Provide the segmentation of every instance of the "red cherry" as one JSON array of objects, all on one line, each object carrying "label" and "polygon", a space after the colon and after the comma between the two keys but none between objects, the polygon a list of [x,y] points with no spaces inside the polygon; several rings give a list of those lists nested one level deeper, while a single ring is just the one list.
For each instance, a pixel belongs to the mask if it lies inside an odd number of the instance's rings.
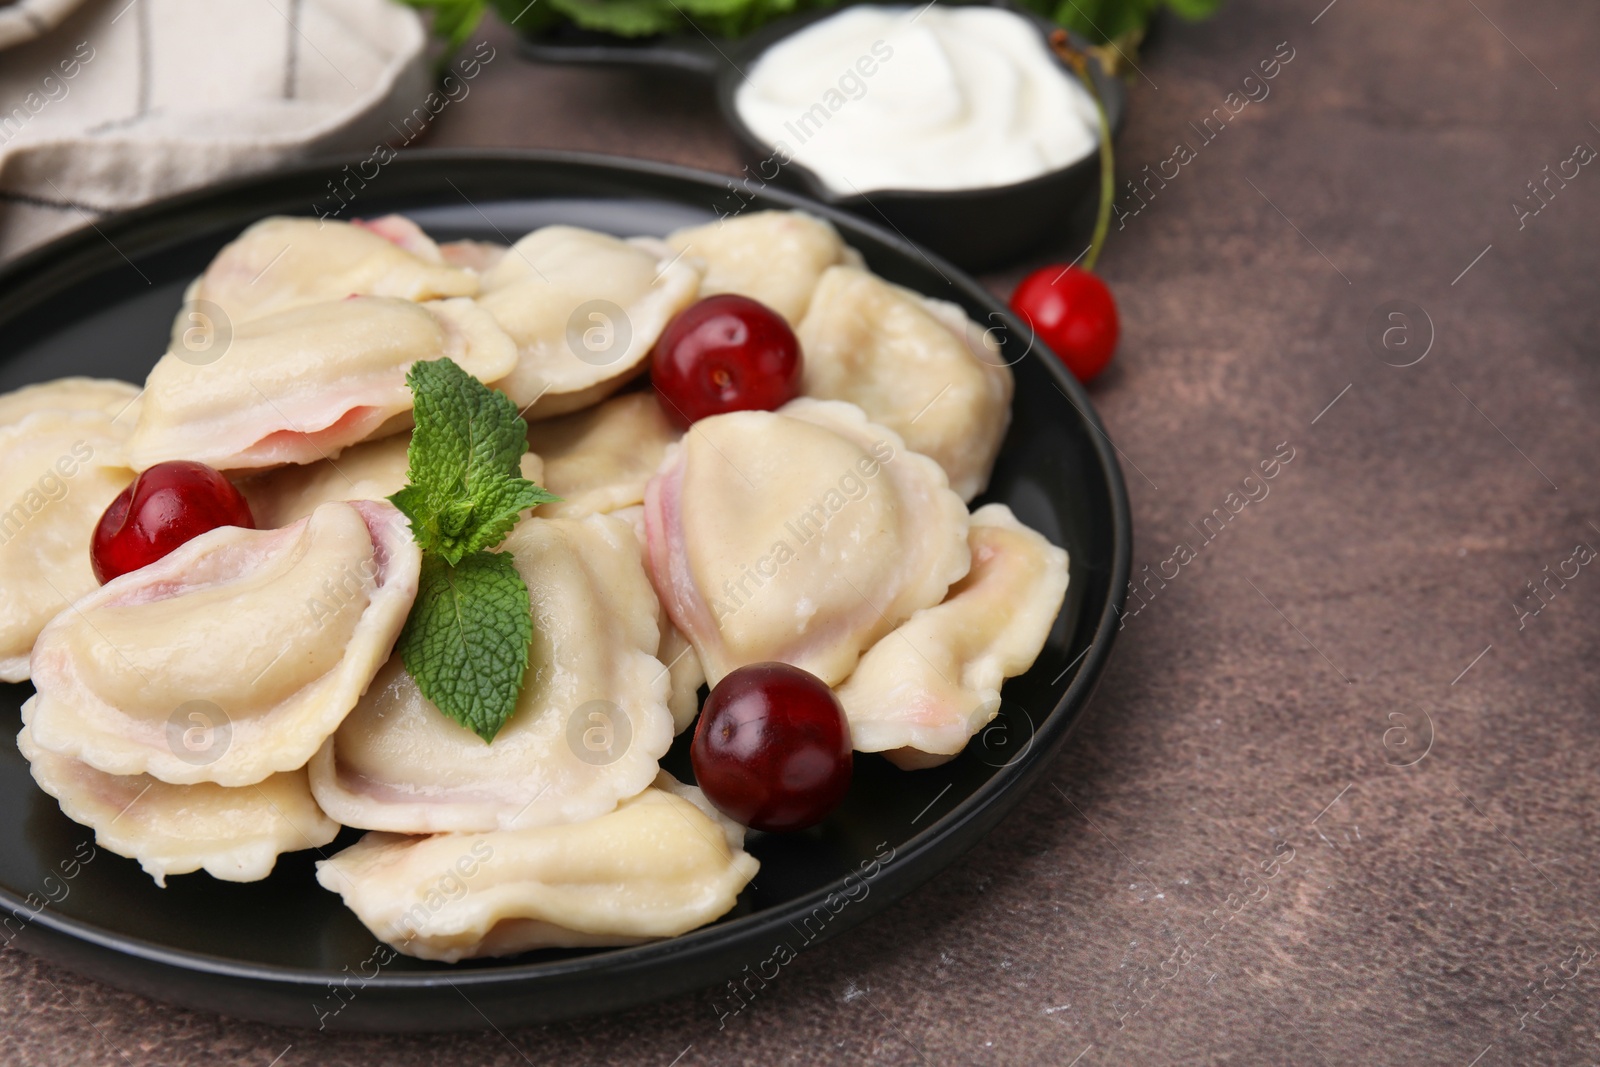
[{"label": "red cherry", "polygon": [[95,529],[91,544],[91,561],[95,575],[102,584],[161,559],[181,545],[210,530],[225,526],[256,528],[247,501],[225,477],[211,467],[196,462],[174,461],[158,464],[141,473],[108,507]]},{"label": "red cherry", "polygon": [[1083,383],[1088,383],[1108,365],[1116,349],[1120,328],[1116,304],[1107,286],[1098,276],[1073,266],[1051,265],[1027,275],[1014,292],[1009,305],[1029,324],[1036,334]]},{"label": "red cherry", "polygon": [[810,672],[782,663],[761,663],[738,668],[720,680],[705,702],[690,750],[697,783],[714,805],[735,820],[753,829],[782,832],[804,829],[819,823],[843,800],[851,782],[853,762],[849,725],[843,710],[830,688]]},{"label": "red cherry", "polygon": [[682,429],[705,417],[740,410],[774,410],[800,394],[802,361],[799,343],[788,323],[775,311],[752,299],[731,293],[704,298],[677,315],[664,329],[653,351],[652,380],[670,419]]}]

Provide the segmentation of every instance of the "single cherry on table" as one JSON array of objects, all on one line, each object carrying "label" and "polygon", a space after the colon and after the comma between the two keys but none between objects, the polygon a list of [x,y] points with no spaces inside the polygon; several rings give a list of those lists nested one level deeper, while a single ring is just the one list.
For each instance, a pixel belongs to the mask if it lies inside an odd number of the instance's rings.
[{"label": "single cherry on table", "polygon": [[699,419],[738,410],[774,410],[800,394],[802,360],[799,342],[786,320],[774,310],[748,297],[721,293],[700,300],[677,315],[664,329],[653,350],[651,378],[668,417],[683,430]]},{"label": "single cherry on table", "polygon": [[842,802],[852,780],[853,758],[848,719],[831,689],[813,674],[785,663],[758,663],[733,670],[714,687],[703,708],[691,746],[691,759],[698,786],[718,809],[749,828],[777,832],[801,830],[819,823]]},{"label": "single cherry on table", "polygon": [[103,584],[119,576],[156,562],[183,544],[211,530],[227,525],[255,529],[255,523],[245,498],[219,471],[198,462],[174,461],[158,464],[141,473],[109,506],[97,524],[91,543],[91,561],[96,578]]},{"label": "single cherry on table", "polygon": [[1107,286],[1097,275],[1076,267],[1059,265],[1045,266],[1027,276],[1012,294],[1010,306],[1081,382],[1088,383],[1110,363],[1119,339],[1120,323],[1116,304]]}]

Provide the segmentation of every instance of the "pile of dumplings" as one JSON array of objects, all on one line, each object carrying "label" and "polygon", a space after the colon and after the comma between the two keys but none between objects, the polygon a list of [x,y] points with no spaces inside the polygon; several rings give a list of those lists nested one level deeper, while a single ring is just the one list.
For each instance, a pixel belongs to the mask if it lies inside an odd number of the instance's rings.
[{"label": "pile of dumplings", "polygon": [[[876,278],[829,224],[800,213],[766,211],[654,238],[623,239],[565,225],[537,229],[509,248],[478,242],[437,243],[399,215],[355,224],[269,217],[226,246],[188,291],[168,348],[143,387],[77,377],[0,395],[0,680],[33,683],[17,741],[39,785],[108,850],[135,860],[155,879],[202,870],[229,882],[266,878],[283,852],[327,847],[344,826],[370,832],[317,865],[318,876],[380,940],[409,955],[447,962],[541,948],[626,945],[682,934],[726,914],[757,870],[741,827],[658,767],[675,736],[694,723],[701,689],[749,662],[786,660],[836,688],[857,748],[914,770],[951,759],[998,713],[1001,684],[1036,660],[1066,596],[1068,556],[997,503],[968,511],[985,486],[1009,422],[1013,380],[993,341],[959,309]],[[527,514],[504,543],[530,590],[536,637],[518,708],[491,744],[448,719],[423,697],[393,648],[417,592],[420,557],[404,519],[386,499],[405,484],[411,412],[407,368],[443,356],[512,398],[530,421],[524,474],[563,498]],[[735,412],[676,430],[642,380],[655,339],[677,312],[714,293],[738,293],[765,303],[792,324],[804,351],[803,395],[776,412]],[[213,529],[149,566],[98,585],[88,551],[96,520],[139,471],[167,460],[201,461],[226,473],[248,498],[258,529]],[[572,324],[589,305],[623,311],[605,358],[574,348]],[[602,754],[583,742],[598,707],[610,733]]]}]

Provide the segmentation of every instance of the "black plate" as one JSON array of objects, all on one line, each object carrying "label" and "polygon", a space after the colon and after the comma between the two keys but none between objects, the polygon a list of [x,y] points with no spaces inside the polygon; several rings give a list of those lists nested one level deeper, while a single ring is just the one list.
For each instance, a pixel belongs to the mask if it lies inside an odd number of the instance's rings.
[{"label": "black plate", "polygon": [[[789,836],[752,835],[749,848],[763,867],[733,913],[714,925],[663,943],[608,951],[550,951],[452,966],[400,958],[381,967],[371,962],[379,945],[337,898],[313,882],[314,851],[283,857],[271,878],[247,886],[219,882],[202,873],[174,877],[162,891],[132,862],[101,850],[87,865],[73,862],[91,838],[34,785],[15,746],[0,741],[0,905],[13,914],[0,938],[121,987],[184,1005],[289,1025],[376,1030],[440,1030],[519,1025],[617,1009],[713,984],[769,960],[785,941],[792,951],[853,926],[936,874],[994,826],[1045,768],[1077,722],[1111,650],[1129,568],[1130,526],[1124,486],[1106,438],[1082,390],[989,295],[945,263],[855,218],[779,192],[765,192],[748,209],[800,207],[831,220],[877,272],[902,285],[961,304],[976,320],[993,324],[1018,375],[1015,417],[988,494],[1072,553],[1068,601],[1036,666],[1006,685],[1002,715],[956,761],[936,769],[905,774],[875,756],[858,758],[853,789],[843,808],[813,832]],[[71,373],[141,379],[162,351],[182,290],[224,243],[262,215],[326,212],[329,182],[344,161],[229,184],[100,221],[0,270],[0,391]],[[403,210],[439,238],[513,239],[537,226],[560,221],[625,234],[655,234],[715,217],[727,189],[723,178],[675,168],[599,157],[541,153],[413,153],[390,163],[356,195],[350,209],[366,216]],[[0,727],[14,734],[27,686],[0,686]],[[690,778],[682,737],[665,765]],[[893,853],[874,873],[870,860]]]},{"label": "black plate", "polygon": [[[747,186],[781,185],[891,228],[971,271],[1006,266],[1078,225],[1086,231],[1099,198],[1100,158],[1099,150],[1067,166],[1021,182],[1001,186],[954,190],[870,190],[848,194],[836,192],[804,165],[786,161],[742,120],[734,96],[760,55],[787,36],[838,12],[827,8],[776,20],[743,39],[715,39],[695,30],[636,40],[576,29],[569,24],[524,35],[520,49],[525,56],[543,62],[656,70],[713,79],[719,112],[740,143]],[[1127,95],[1121,80],[1106,74],[1090,54],[1091,75],[1105,107],[1113,138],[1119,136],[1125,119]],[[1047,38],[1056,24],[1004,0],[991,4],[1018,13]],[[1057,62],[1068,78],[1077,77],[1059,58]],[[1072,35],[1078,49],[1089,47],[1085,39]]]}]

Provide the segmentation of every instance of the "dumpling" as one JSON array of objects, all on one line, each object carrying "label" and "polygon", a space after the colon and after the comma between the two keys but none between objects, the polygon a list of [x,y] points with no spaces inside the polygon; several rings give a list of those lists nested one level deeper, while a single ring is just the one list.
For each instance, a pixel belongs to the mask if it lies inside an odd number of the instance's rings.
[{"label": "dumpling", "polygon": [[406,252],[427,263],[438,264],[446,262],[442,248],[411,219],[396,213],[372,219],[351,219],[349,225],[380,237]]},{"label": "dumpling", "polygon": [[830,223],[802,212],[790,211],[756,212],[673,232],[666,240],[671,247],[703,263],[706,271],[701,294],[733,293],[749,297],[769,306],[794,325],[805,316],[820,277],[827,268],[841,264],[861,266],[860,255],[846,245]]},{"label": "dumpling", "polygon": [[[356,445],[342,452],[336,460],[323,460],[307,465],[282,468],[242,479],[237,486],[246,497],[258,529],[282,527],[309,515],[323,503],[348,500],[384,500],[401,490],[407,482],[410,435],[403,433]],[[538,456],[527,452],[520,463],[524,478],[542,484],[543,466]]]},{"label": "dumpling", "polygon": [[341,299],[352,294],[392,297],[415,301],[474,296],[479,291],[476,273],[446,264],[433,242],[405,218],[392,216],[365,225],[309,218],[270,217],[253,225],[220,251],[186,296],[186,311],[201,299],[221,307],[233,329],[250,320],[296,307]]},{"label": "dumpling", "polygon": [[[673,717],[675,734],[681,734],[693,724],[700,710],[699,691],[706,682],[706,676],[692,644],[674,624],[663,607],[658,618],[661,636],[657,657],[665,666],[670,686],[667,702]],[[610,513],[613,517],[627,522],[634,532],[642,553],[648,553],[648,547],[643,505],[633,505]]]},{"label": "dumpling", "polygon": [[657,607],[633,532],[620,520],[597,514],[580,520],[530,518],[520,523],[504,543],[530,590],[535,633],[528,672],[516,711],[490,744],[445,716],[423,697],[397,655],[378,676],[370,690],[310,765],[312,790],[325,811],[344,825],[407,833],[508,829],[586,820],[603,814],[650,785],[673,737],[673,718],[667,706],[668,673],[658,659]]},{"label": "dumpling", "polygon": [[285,467],[241,479],[236,485],[246,497],[258,529],[269,529],[285,526],[312,513],[320,504],[341,500],[383,500],[400,491],[407,483],[409,434],[402,433],[363,443],[343,451],[336,460],[322,460],[315,463]]},{"label": "dumpling", "polygon": [[177,458],[198,461],[226,471],[316,462],[371,437],[410,427],[412,396],[404,378],[413,362],[449,357],[480,380],[493,380],[516,364],[515,347],[489,316],[466,298],[421,304],[391,297],[356,297],[290,310],[235,327],[227,350],[217,360],[196,364],[174,349],[160,360],[149,376],[141,416],[129,446],[135,470]]},{"label": "dumpling", "polygon": [[59,801],[66,816],[94,830],[97,845],[136,861],[162,887],[167,876],[202,870],[223,881],[248,882],[267,878],[281,853],[321,847],[334,840],[340,828],[314,804],[303,768],[275,774],[255,785],[232,788],[211,784],[171,785],[145,775],[114,776],[37,747],[25,726],[17,742],[40,788]]},{"label": "dumpling", "polygon": [[37,745],[115,775],[149,774],[171,784],[251,785],[274,773],[302,768],[349,712],[388,657],[418,591],[420,555],[401,512],[384,502],[327,503],[306,520],[273,532],[224,527],[197,537],[154,564],[114,579],[60,615],[40,635],[32,661],[36,694],[22,708]]},{"label": "dumpling", "polygon": [[535,949],[630,945],[686,933],[729,912],[760,866],[742,847],[744,829],[714,810],[697,788],[681,785],[663,772],[655,785],[608,814],[580,823],[487,833],[411,837],[374,832],[318,866],[318,882],[341,897],[376,937],[411,957],[455,963],[466,958],[513,955]]},{"label": "dumpling", "polygon": [[922,610],[866,652],[852,675],[836,692],[850,721],[853,745],[857,751],[882,751],[904,770],[932,766],[952,758],[999,712],[1001,682],[1030,668],[1038,656],[1063,603],[1068,582],[1068,554],[1019,522],[1004,504],[990,504],[973,513],[969,536],[973,567],[938,606]]},{"label": "dumpling", "polygon": [[674,734],[681,734],[693,724],[700,710],[699,691],[706,681],[704,670],[692,645],[663,612],[661,622],[661,639],[657,658],[665,665],[670,687],[667,702],[673,718]]},{"label": "dumpling", "polygon": [[499,263],[509,250],[507,246],[498,243],[469,240],[460,240],[439,245],[439,251],[445,262],[452,266],[468,269],[481,273],[486,273]]},{"label": "dumpling", "polygon": [[831,685],[848,677],[861,652],[916,611],[937,604],[969,568],[968,513],[936,463],[907,449],[895,432],[872,424],[852,405],[801,398],[775,412],[735,412],[698,421],[648,488],[645,511],[651,574],[662,603],[674,623],[691,640],[712,685],[737,666],[776,659],[807,669]]},{"label": "dumpling", "polygon": [[102,413],[115,420],[117,425],[130,428],[136,420],[136,411],[130,418],[129,409],[142,391],[138,386],[117,380],[70,377],[27,386],[0,396],[0,428],[14,424],[35,413],[50,410],[85,413]]},{"label": "dumpling", "polygon": [[861,407],[870,419],[899,433],[910,449],[935,458],[947,472],[952,488],[968,502],[984,490],[1009,423],[1014,381],[993,340],[956,305],[927,299],[853,267],[832,267],[822,275],[808,312],[796,331],[803,351],[803,393],[808,396],[849,401]]},{"label": "dumpling", "polygon": [[[90,411],[45,407],[0,428],[0,575],[5,589],[0,598],[0,681],[19,682],[29,679],[29,659],[37,637],[51,619],[98,586],[90,564],[90,541],[101,514],[135,477],[125,459],[126,430],[103,407],[83,392],[59,394],[49,401],[73,399],[89,404]],[[11,394],[12,411],[22,410],[19,394]],[[45,392],[31,392],[31,401],[45,399]]]},{"label": "dumpling", "polygon": [[699,273],[656,240],[625,241],[600,233],[568,226],[549,226],[525,236],[485,275],[480,303],[515,340],[520,354],[516,369],[495,384],[535,419],[583,409],[612,393],[644,367],[644,361],[666,323],[698,296]]},{"label": "dumpling", "polygon": [[547,489],[563,498],[560,502],[541,505],[537,514],[550,517],[580,517],[587,514],[609,512],[643,502],[645,486],[657,470],[669,445],[682,436],[669,422],[652,392],[635,392],[611,399],[590,410],[529,424],[529,439],[534,451],[543,457]]}]

